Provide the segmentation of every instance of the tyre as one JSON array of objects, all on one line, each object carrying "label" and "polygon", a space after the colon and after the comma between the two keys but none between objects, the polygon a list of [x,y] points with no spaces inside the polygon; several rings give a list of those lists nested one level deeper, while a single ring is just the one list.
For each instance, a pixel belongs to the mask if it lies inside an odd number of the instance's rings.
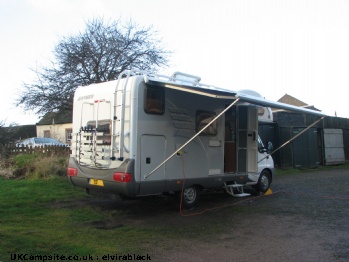
[{"label": "tyre", "polygon": [[256,190],[260,192],[265,193],[270,187],[271,182],[271,178],[270,174],[267,170],[263,170],[261,173],[259,178],[258,183],[256,186]]},{"label": "tyre", "polygon": [[182,205],[184,208],[190,208],[194,207],[197,203],[199,199],[199,191],[198,187],[194,186],[190,186],[186,188],[180,193],[182,193],[181,197]]}]

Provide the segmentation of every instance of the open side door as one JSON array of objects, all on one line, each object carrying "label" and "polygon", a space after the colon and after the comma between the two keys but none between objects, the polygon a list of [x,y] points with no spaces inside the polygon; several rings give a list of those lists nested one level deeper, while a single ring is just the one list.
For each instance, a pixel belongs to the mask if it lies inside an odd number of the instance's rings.
[{"label": "open side door", "polygon": [[234,106],[228,110],[225,114],[225,138],[224,143],[224,172],[227,173],[235,173],[237,170],[237,158],[236,137],[237,139],[236,133],[237,129],[236,124],[236,110],[237,112],[236,106]]},{"label": "open side door", "polygon": [[243,105],[238,107],[237,117],[238,129],[238,172],[245,173],[253,173],[257,172],[258,167],[257,163],[258,153],[258,119],[257,108],[254,106],[248,106]]}]

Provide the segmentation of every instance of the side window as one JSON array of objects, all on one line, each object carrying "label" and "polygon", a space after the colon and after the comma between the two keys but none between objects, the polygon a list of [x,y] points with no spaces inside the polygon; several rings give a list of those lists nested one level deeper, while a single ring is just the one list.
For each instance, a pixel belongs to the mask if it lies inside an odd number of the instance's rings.
[{"label": "side window", "polygon": [[163,87],[153,86],[147,85],[145,89],[144,102],[144,111],[148,114],[155,114],[160,115],[164,113],[164,108],[165,108],[164,104],[165,98],[164,89]]},{"label": "side window", "polygon": [[50,138],[51,137],[50,130],[44,130],[44,137],[46,138]]},{"label": "side window", "polygon": [[262,107],[258,107],[258,116],[263,116],[265,112],[265,109]]},{"label": "side window", "polygon": [[66,129],[65,132],[66,143],[67,141],[68,143],[71,142],[72,138],[72,129],[68,128],[70,129]]},{"label": "side window", "polygon": [[[209,123],[214,119],[216,115],[214,112],[202,111],[197,111],[196,116],[196,132],[198,132],[201,130]],[[217,125],[216,121],[215,121],[200,134],[202,135],[206,135],[213,136],[217,135]]]}]

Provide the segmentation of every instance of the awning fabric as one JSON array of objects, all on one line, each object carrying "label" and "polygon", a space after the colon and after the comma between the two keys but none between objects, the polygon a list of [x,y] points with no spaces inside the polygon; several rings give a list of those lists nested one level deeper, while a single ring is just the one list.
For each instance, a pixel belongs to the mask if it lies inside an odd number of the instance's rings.
[{"label": "awning fabric", "polygon": [[321,116],[326,116],[319,111],[317,111],[301,107],[291,105],[283,103],[267,100],[261,97],[249,95],[236,91],[225,89],[204,85],[188,85],[177,82],[164,81],[160,81],[157,79],[148,77],[144,80],[148,84],[160,86],[167,88],[173,89],[196,94],[210,97],[219,99],[223,99],[234,100],[240,97],[240,101],[252,104],[259,106],[286,110],[303,113],[311,114]]}]

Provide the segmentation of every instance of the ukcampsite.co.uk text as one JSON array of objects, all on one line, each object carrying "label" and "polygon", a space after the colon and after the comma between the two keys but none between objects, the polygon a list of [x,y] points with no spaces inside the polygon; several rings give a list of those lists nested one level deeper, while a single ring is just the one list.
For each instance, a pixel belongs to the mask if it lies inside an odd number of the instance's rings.
[{"label": "ukcampsite.co.uk text", "polygon": [[44,262],[45,261],[151,261],[151,256],[148,254],[144,255],[132,254],[127,254],[121,255],[117,254],[111,255],[110,254],[106,255],[95,256],[91,255],[80,256],[76,255],[61,255],[57,254],[51,255],[42,255],[20,254],[11,254],[10,258],[12,262],[13,261],[40,261]]}]

